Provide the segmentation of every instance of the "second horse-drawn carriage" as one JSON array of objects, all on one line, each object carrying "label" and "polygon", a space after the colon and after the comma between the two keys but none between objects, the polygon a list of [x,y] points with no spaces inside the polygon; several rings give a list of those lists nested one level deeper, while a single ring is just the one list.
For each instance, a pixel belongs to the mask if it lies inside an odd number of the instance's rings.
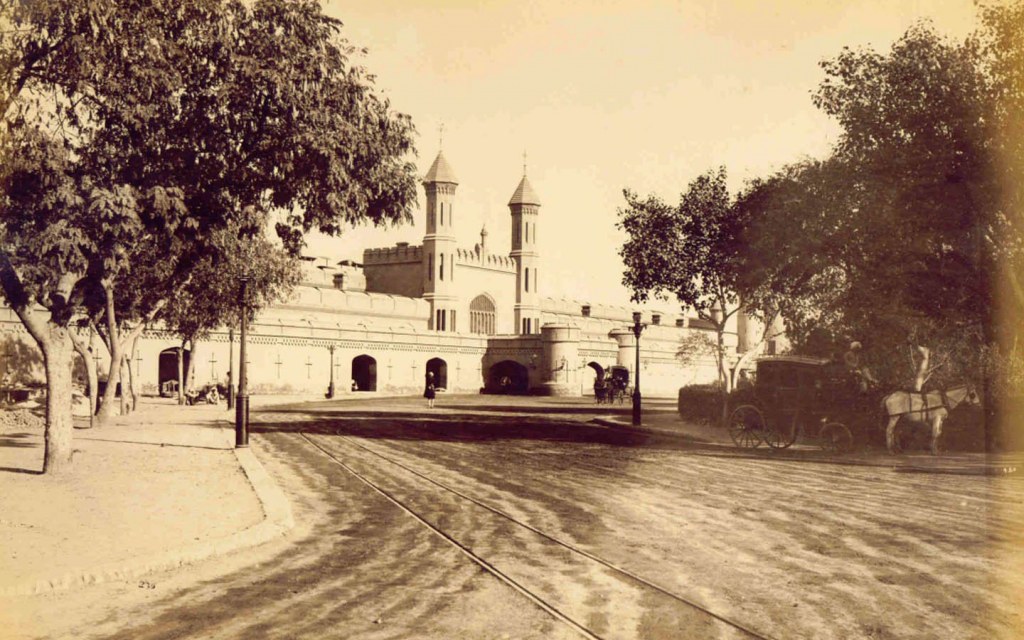
[{"label": "second horse-drawn carriage", "polygon": [[630,384],[630,373],[627,367],[619,365],[609,367],[606,374],[595,379],[594,390],[596,403],[623,403],[626,397],[632,395],[632,388]]},{"label": "second horse-drawn carriage", "polygon": [[775,449],[786,449],[800,438],[818,443],[825,450],[842,453],[851,450],[856,442],[862,442],[871,437],[871,430],[878,428],[877,397],[863,392],[857,379],[843,366],[825,359],[797,356],[778,356],[759,359],[753,382],[748,388],[739,390],[732,396],[728,429],[734,444],[744,448],[756,448],[763,443]]}]

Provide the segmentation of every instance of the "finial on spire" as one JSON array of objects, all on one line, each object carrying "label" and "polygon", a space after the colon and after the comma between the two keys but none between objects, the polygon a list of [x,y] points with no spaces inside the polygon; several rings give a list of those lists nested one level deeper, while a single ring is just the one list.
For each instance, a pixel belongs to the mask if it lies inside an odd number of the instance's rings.
[{"label": "finial on spire", "polygon": [[523,176],[525,177],[527,173],[527,153],[525,149],[524,148],[523,157]]},{"label": "finial on spire", "polygon": [[439,127],[439,150],[443,148],[444,123],[442,122]]}]

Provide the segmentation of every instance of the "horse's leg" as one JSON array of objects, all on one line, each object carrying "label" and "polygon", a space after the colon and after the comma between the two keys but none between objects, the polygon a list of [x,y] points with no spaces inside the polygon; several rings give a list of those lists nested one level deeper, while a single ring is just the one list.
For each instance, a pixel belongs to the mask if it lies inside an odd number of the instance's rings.
[{"label": "horse's leg", "polygon": [[932,422],[932,435],[931,452],[933,456],[939,455],[939,443],[942,432],[943,415],[937,415]]},{"label": "horse's leg", "polygon": [[886,428],[886,442],[889,453],[894,455],[896,454],[895,447],[895,427],[900,418],[899,414],[894,416],[890,416]]}]

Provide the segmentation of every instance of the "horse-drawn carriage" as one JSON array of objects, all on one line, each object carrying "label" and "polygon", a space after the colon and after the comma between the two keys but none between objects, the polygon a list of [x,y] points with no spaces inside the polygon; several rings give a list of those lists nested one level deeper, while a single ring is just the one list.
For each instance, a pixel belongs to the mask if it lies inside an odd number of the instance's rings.
[{"label": "horse-drawn carriage", "polygon": [[944,418],[961,402],[976,403],[977,398],[969,384],[941,391],[918,392],[896,391],[887,394],[863,388],[861,380],[844,365],[825,359],[796,356],[776,356],[759,359],[752,385],[732,395],[728,431],[734,443],[741,448],[755,448],[764,443],[774,449],[786,449],[800,439],[816,443],[824,450],[836,453],[846,452],[873,439],[881,440],[883,431],[889,452],[896,453],[902,448],[903,436],[910,433],[913,424],[925,424],[931,428],[933,454],[937,452]]},{"label": "horse-drawn carriage", "polygon": [[619,365],[609,367],[605,375],[596,377],[594,387],[595,399],[598,404],[605,403],[611,404],[616,402],[623,404],[626,397],[632,395],[632,388],[630,384],[630,373],[627,367]]},{"label": "horse-drawn carriage", "polygon": [[863,439],[874,421],[870,418],[878,413],[867,411],[866,398],[862,396],[856,382],[843,367],[824,359],[794,356],[779,356],[759,359],[752,387],[734,394],[728,428],[732,440],[738,447],[755,448],[763,443],[775,449],[787,449],[802,436],[806,439],[814,438],[825,450],[840,452],[851,450],[855,440]]}]

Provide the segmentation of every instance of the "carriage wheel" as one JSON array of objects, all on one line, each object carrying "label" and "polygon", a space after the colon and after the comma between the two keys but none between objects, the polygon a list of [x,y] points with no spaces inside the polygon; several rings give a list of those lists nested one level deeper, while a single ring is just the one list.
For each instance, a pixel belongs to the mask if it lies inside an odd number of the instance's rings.
[{"label": "carriage wheel", "polygon": [[771,447],[775,449],[785,449],[791,446],[796,441],[798,432],[798,418],[799,414],[794,414],[791,420],[787,421],[777,421],[765,429],[763,437],[766,443]]},{"label": "carriage wheel", "polygon": [[824,425],[819,432],[819,440],[822,449],[833,453],[845,453],[852,450],[853,440],[852,434],[848,428],[844,424],[837,422],[831,422]]},{"label": "carriage wheel", "polygon": [[751,405],[741,405],[732,412],[728,425],[729,435],[737,447],[755,449],[762,443],[765,428],[765,422],[762,414],[757,408]]}]

